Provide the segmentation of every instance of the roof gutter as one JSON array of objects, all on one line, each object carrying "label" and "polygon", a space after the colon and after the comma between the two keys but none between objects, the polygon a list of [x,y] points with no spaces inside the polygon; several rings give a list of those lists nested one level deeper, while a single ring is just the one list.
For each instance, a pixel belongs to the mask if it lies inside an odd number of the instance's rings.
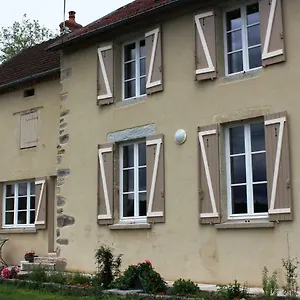
[{"label": "roof gutter", "polygon": [[0,90],[1,90],[13,87],[17,85],[22,84],[26,82],[42,78],[60,71],[60,68],[56,68],[54,69],[28,76],[24,78],[11,82],[1,85],[0,86]]},{"label": "roof gutter", "polygon": [[130,17],[128,17],[119,21],[93,30],[87,33],[71,39],[64,42],[62,37],[61,42],[56,44],[54,43],[47,48],[47,50],[51,50],[53,51],[62,49],[65,46],[78,42],[82,40],[87,39],[99,33],[101,33],[107,31],[116,27],[120,26],[128,21],[133,20],[143,15],[145,15],[153,13],[162,9],[168,6],[179,4],[179,2],[184,2],[181,0],[175,0],[173,1],[154,8],[138,14]]}]

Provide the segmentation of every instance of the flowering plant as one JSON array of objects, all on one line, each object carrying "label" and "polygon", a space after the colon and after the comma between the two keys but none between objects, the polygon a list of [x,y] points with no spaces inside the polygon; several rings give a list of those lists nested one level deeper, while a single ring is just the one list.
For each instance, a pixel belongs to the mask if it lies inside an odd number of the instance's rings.
[{"label": "flowering plant", "polygon": [[20,270],[19,267],[15,266],[11,267],[7,267],[3,268],[0,275],[1,275],[1,278],[7,279],[11,279],[16,278],[18,273],[19,273]]},{"label": "flowering plant", "polygon": [[30,251],[25,253],[25,256],[35,256],[35,251],[33,250]]}]

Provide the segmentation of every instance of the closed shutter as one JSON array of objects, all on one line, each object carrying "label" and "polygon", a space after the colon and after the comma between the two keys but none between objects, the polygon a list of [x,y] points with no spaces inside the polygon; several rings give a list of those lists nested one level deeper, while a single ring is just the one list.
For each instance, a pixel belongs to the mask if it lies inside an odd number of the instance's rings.
[{"label": "closed shutter", "polygon": [[4,212],[4,194],[3,183],[0,183],[0,228],[4,227],[3,226],[3,221],[5,217]]},{"label": "closed shutter", "polygon": [[113,173],[114,167],[114,143],[108,143],[110,144],[99,145],[98,154],[98,225],[109,225],[113,224],[113,195],[114,189],[113,191],[114,171]]},{"label": "closed shutter", "polygon": [[162,50],[162,46],[161,29],[162,28],[158,27],[150,31],[145,34],[146,54],[146,75],[147,73],[146,86],[147,94],[151,94],[163,90],[163,71]]},{"label": "closed shutter", "polygon": [[278,113],[265,116],[265,135],[266,147],[267,169],[268,192],[269,206],[269,219],[272,221],[285,221],[292,220],[292,206],[291,183],[290,161],[289,152],[288,127],[287,118],[287,113],[285,112]]},{"label": "closed shutter", "polygon": [[24,114],[21,115],[20,126],[20,147],[21,149],[33,147],[37,146],[38,136],[38,111],[28,113]]},{"label": "closed shutter", "polygon": [[259,0],[260,22],[261,30],[262,52],[262,56],[263,66],[265,66],[285,61],[284,37],[283,26],[282,5],[281,0]]},{"label": "closed shutter", "polygon": [[47,178],[37,178],[35,182],[35,227],[38,229],[46,229],[46,225],[47,205],[47,191],[46,186]]},{"label": "closed shutter", "polygon": [[98,105],[102,105],[109,104],[114,102],[114,94],[113,96],[114,90],[114,54],[113,43],[107,45],[103,45],[98,48],[98,57],[99,61],[98,76]]},{"label": "closed shutter", "polygon": [[219,127],[216,123],[215,125],[205,126],[198,128],[198,133],[200,149],[199,152],[199,191],[200,205],[199,203],[200,211],[200,223],[205,224],[213,224],[220,223],[220,179],[219,172],[220,174],[219,157]]},{"label": "closed shutter", "polygon": [[165,223],[165,200],[164,161],[164,146],[163,135],[157,135],[146,138],[146,143],[147,177],[147,221],[150,223]]},{"label": "closed shutter", "polygon": [[197,80],[203,80],[216,78],[217,75],[216,70],[216,44],[215,21],[215,16],[213,10],[205,13],[199,14],[195,16],[195,58],[196,72],[195,70]]}]

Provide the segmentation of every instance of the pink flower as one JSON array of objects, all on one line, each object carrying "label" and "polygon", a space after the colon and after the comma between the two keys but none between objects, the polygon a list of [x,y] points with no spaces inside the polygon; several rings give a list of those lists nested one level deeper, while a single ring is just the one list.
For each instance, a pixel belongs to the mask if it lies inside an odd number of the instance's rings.
[{"label": "pink flower", "polygon": [[8,268],[4,268],[1,273],[1,277],[7,279],[11,278],[10,277],[10,270]]},{"label": "pink flower", "polygon": [[151,262],[149,260],[145,260],[146,264],[150,265],[151,266],[152,266]]}]

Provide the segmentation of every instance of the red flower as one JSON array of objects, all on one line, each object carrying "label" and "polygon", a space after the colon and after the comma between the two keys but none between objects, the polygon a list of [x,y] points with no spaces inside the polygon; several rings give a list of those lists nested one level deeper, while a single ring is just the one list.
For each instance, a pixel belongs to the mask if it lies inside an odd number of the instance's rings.
[{"label": "red flower", "polygon": [[149,264],[147,265],[152,266],[151,262],[149,260],[145,260],[146,264]]}]

